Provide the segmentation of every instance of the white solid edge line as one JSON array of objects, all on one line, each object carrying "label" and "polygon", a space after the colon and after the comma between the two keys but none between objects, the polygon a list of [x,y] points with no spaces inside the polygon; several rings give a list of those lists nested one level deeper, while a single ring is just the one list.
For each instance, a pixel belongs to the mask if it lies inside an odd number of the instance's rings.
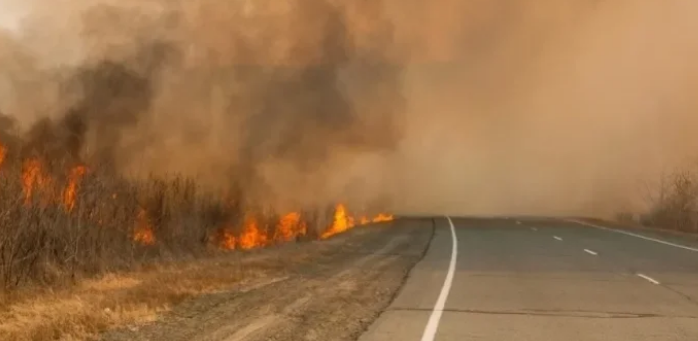
[{"label": "white solid edge line", "polygon": [[661,283],[656,280],[643,274],[637,274],[637,276],[642,278],[656,285],[658,285]]},{"label": "white solid edge line", "polygon": [[673,243],[653,238],[634,233],[626,231],[618,230],[605,227],[597,225],[576,220],[568,220],[570,221],[579,224],[597,228],[603,230],[627,235],[642,239],[659,243],[666,245],[675,247],[695,252],[698,252],[698,248],[694,248],[683,245]]},{"label": "white solid edge line", "polygon": [[563,239],[561,237],[555,236],[553,238],[559,241],[563,241]]},{"label": "white solid edge line", "polygon": [[588,249],[584,249],[585,252],[592,255],[598,255],[597,253],[593,251]]},{"label": "white solid edge line", "polygon": [[435,337],[445,304],[451,288],[454,276],[457,256],[457,239],[454,225],[450,217],[446,216],[449,223],[452,237],[452,252],[447,275],[440,293],[429,319],[421,339],[423,341],[433,341]]}]

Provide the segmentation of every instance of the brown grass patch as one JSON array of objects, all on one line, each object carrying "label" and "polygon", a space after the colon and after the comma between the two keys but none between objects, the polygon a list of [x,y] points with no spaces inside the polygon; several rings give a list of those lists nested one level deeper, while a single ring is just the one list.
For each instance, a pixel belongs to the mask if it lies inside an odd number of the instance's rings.
[{"label": "brown grass patch", "polygon": [[247,266],[242,270],[240,255],[227,255],[205,261],[196,261],[153,267],[134,272],[119,274],[109,274],[97,279],[84,280],[74,286],[53,292],[48,291],[33,296],[17,297],[0,310],[0,339],[22,341],[67,340],[90,340],[103,331],[119,326],[131,325],[135,326],[154,321],[159,314],[168,310],[185,299],[199,295],[229,290],[242,283],[255,280],[264,277],[270,268]]}]

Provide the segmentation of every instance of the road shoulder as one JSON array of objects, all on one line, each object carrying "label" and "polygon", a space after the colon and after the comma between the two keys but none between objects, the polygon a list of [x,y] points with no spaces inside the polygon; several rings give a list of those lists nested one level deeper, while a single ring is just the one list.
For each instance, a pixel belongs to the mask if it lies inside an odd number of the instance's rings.
[{"label": "road shoulder", "polygon": [[284,266],[280,267],[279,279],[245,291],[226,292],[190,301],[155,323],[136,330],[120,330],[104,335],[103,340],[114,341],[185,341],[263,341],[327,340],[346,341],[355,340],[389,304],[402,285],[409,271],[422,258],[432,236],[432,225],[429,219],[417,220],[403,220],[355,229],[322,242],[317,242],[281,256]]},{"label": "road shoulder", "polygon": [[359,339],[359,341],[420,340],[444,283],[448,271],[452,242],[451,232],[446,218],[435,219],[435,226],[434,235],[423,259],[415,265],[409,274],[407,280],[395,299],[388,307]]}]

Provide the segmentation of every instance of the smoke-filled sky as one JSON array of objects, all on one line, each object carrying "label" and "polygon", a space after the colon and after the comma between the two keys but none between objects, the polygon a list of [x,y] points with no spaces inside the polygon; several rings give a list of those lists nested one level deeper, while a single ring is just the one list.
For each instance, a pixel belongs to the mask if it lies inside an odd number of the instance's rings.
[{"label": "smoke-filled sky", "polygon": [[642,208],[646,185],[658,179],[661,173],[683,165],[698,152],[696,96],[698,73],[692,62],[698,55],[698,3],[690,0],[653,1],[523,0],[304,0],[284,1],[260,0],[131,0],[0,0],[0,50],[0,113],[16,119],[20,130],[12,133],[25,143],[88,161],[108,164],[126,175],[184,173],[218,188],[242,183],[251,197],[278,206],[321,204],[344,199],[355,205],[387,204],[397,212],[468,214],[611,214],[617,211]]}]

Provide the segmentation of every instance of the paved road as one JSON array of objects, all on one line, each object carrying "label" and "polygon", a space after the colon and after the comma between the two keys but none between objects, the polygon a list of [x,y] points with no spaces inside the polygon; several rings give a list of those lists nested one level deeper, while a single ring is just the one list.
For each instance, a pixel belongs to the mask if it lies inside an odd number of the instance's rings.
[{"label": "paved road", "polygon": [[[452,219],[453,229],[446,218],[436,220],[436,232],[425,258],[415,266],[401,291],[391,305],[359,340],[363,341],[412,340],[462,341],[473,340],[490,341],[515,340],[520,341],[559,340],[698,341],[698,242],[670,235],[636,232],[632,235],[558,220],[510,219]],[[453,236],[457,239],[455,258],[453,252]]]}]

